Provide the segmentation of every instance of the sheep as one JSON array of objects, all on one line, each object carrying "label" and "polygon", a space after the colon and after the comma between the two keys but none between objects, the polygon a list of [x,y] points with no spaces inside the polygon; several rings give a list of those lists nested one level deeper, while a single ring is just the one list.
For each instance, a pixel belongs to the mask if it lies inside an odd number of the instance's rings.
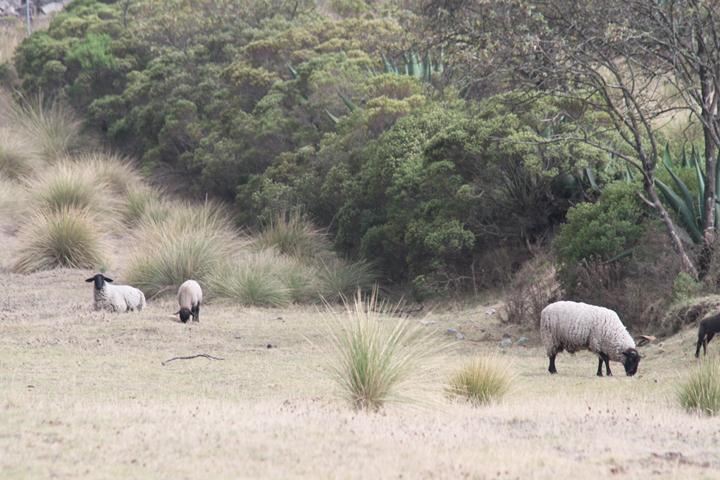
[{"label": "sheep", "polygon": [[136,288],[125,285],[109,285],[114,280],[99,273],[85,280],[87,282],[94,282],[94,306],[96,311],[102,309],[114,312],[141,311],[145,306],[146,302],[143,292]]},{"label": "sheep", "polygon": [[698,339],[696,348],[695,357],[699,358],[700,349],[702,345],[704,355],[707,355],[706,349],[707,345],[712,339],[716,333],[720,332],[720,312],[718,314],[711,316],[700,321],[698,331]]},{"label": "sheep", "polygon": [[199,317],[200,305],[202,301],[202,290],[199,284],[194,280],[186,280],[179,288],[177,297],[180,308],[175,314],[180,316],[180,320],[184,323],[186,323],[192,314],[193,321],[199,322]]},{"label": "sheep", "polygon": [[605,363],[607,376],[611,376],[609,360],[622,363],[628,376],[634,375],[637,371],[640,359],[635,343],[616,313],[609,309],[582,303],[559,301],[546,306],[541,313],[541,338],[550,361],[548,371],[552,374],[557,373],[555,362],[556,355],[564,350],[571,354],[582,349],[587,349],[597,354],[599,358],[597,376],[602,376],[602,364]]}]

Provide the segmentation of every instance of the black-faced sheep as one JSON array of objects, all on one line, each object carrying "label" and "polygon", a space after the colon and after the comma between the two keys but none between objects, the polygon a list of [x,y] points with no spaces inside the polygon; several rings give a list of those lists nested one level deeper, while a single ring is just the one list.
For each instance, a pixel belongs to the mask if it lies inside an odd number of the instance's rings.
[{"label": "black-faced sheep", "polygon": [[95,310],[106,310],[114,312],[140,311],[145,307],[146,301],[143,292],[136,288],[125,285],[109,285],[114,280],[99,273],[85,280],[94,283],[94,304]]},{"label": "black-faced sheep", "polygon": [[705,356],[707,354],[706,349],[708,344],[712,339],[716,333],[720,332],[720,312],[718,314],[711,316],[700,321],[698,329],[698,337],[695,355],[697,359],[699,356],[701,345]]},{"label": "black-faced sheep", "polygon": [[616,313],[609,309],[577,302],[561,301],[550,304],[541,312],[541,338],[550,361],[548,371],[552,374],[557,373],[555,362],[556,355],[564,350],[571,354],[586,348],[599,356],[597,375],[602,377],[602,364],[605,363],[607,376],[612,375],[609,365],[610,360],[622,363],[628,376],[634,375],[637,371],[640,359],[633,339],[629,334]]},{"label": "black-faced sheep", "polygon": [[199,322],[199,316],[200,306],[202,302],[202,290],[199,284],[194,280],[186,280],[179,288],[177,297],[180,308],[175,314],[179,315],[181,322],[186,323],[192,315],[194,321]]}]

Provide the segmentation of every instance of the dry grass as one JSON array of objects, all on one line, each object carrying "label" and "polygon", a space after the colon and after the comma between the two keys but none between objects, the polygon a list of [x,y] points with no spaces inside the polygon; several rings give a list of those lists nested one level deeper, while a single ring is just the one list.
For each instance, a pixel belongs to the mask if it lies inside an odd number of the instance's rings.
[{"label": "dry grass", "polygon": [[107,247],[101,235],[101,230],[95,214],[86,209],[82,209],[62,207],[56,210],[40,211],[28,218],[20,231],[20,248],[16,255],[17,259],[13,268],[15,272],[26,273],[63,267],[80,268],[97,268],[105,264]]},{"label": "dry grass", "polygon": [[[173,299],[152,302],[139,314],[115,315],[90,311],[92,287],[83,282],[91,271],[61,270],[26,275],[0,275],[4,329],[0,341],[0,477],[9,480],[24,478],[379,478],[524,478],[545,479],[582,478],[717,478],[720,419],[687,415],[675,401],[674,387],[694,365],[693,331],[689,330],[659,346],[650,346],[637,377],[594,377],[595,357],[584,352],[567,358],[561,375],[547,375],[544,353],[538,346],[508,350],[519,385],[502,402],[479,409],[456,403],[440,403],[419,413],[414,409],[387,407],[382,414],[357,414],[333,397],[334,385],[320,368],[329,339],[319,324],[315,309],[242,309],[220,303],[208,303],[200,325],[181,325],[167,317],[176,307]],[[428,391],[438,393],[441,402],[445,376],[476,355],[497,353],[496,342],[470,335],[450,358]],[[431,317],[442,330],[462,319],[464,332],[476,323],[491,332],[503,327],[473,310],[441,312]],[[161,365],[168,358],[205,352],[225,358],[222,362],[200,358]]]},{"label": "dry grass", "polygon": [[35,146],[43,158],[51,163],[79,151],[83,139],[81,135],[82,122],[77,116],[72,109],[57,99],[48,99],[40,95],[34,97],[22,98],[18,101],[5,101],[2,109],[3,123],[10,126],[15,133],[25,142]]},{"label": "dry grass", "polygon": [[223,209],[216,205],[210,203],[200,206],[177,206],[171,209],[167,218],[158,220],[145,216],[137,227],[132,240],[134,247],[128,266],[127,274],[129,281],[150,296],[166,291],[175,291],[182,282],[191,277],[205,284],[213,273],[221,269],[235,258],[243,244]]},{"label": "dry grass", "polygon": [[0,128],[0,176],[14,180],[20,180],[31,176],[40,164],[37,152],[33,149],[32,144],[28,143],[6,128]]}]

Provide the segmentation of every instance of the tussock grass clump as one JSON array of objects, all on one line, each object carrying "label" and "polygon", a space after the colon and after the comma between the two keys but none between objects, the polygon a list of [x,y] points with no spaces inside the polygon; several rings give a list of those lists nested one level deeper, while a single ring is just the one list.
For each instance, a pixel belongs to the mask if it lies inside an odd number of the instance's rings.
[{"label": "tussock grass clump", "polygon": [[303,215],[299,212],[281,212],[275,216],[273,220],[267,224],[257,236],[255,247],[259,250],[274,249],[282,254],[304,259],[321,258],[332,255],[329,241],[326,235],[318,229]]},{"label": "tussock grass clump", "polygon": [[119,207],[119,199],[110,193],[108,185],[98,179],[96,172],[76,163],[64,161],[52,166],[28,183],[28,188],[32,195],[35,205],[40,209],[51,211],[59,211],[66,208],[85,209],[104,215],[109,219],[116,213]]},{"label": "tussock grass clump", "polygon": [[0,178],[0,213],[4,214],[8,214],[14,217],[21,217],[24,215],[26,208],[26,201],[27,193],[21,185],[5,178]]},{"label": "tussock grass clump", "polygon": [[25,141],[7,129],[0,129],[0,176],[13,180],[17,180],[29,177],[38,166],[38,159],[37,152],[32,148],[31,144]]},{"label": "tussock grass clump", "polygon": [[345,398],[358,410],[377,410],[389,402],[418,402],[422,389],[416,388],[426,384],[433,369],[427,368],[432,360],[445,346],[434,333],[406,318],[394,317],[397,308],[378,301],[376,289],[371,294],[365,297],[358,291],[352,303],[344,302],[345,309],[344,314],[338,314],[328,306],[327,311],[331,319],[331,342],[333,346],[331,365],[333,376]]},{"label": "tussock grass clump", "polygon": [[10,102],[5,122],[27,142],[36,145],[41,155],[46,161],[53,162],[67,155],[77,152],[82,144],[81,131],[82,123],[70,107],[56,99],[48,100],[41,95],[30,98],[22,98],[17,102]]},{"label": "tussock grass clump", "polygon": [[270,306],[275,307],[287,305],[292,299],[292,292],[281,280],[283,273],[292,268],[292,264],[272,251],[263,251],[246,254],[233,263],[228,265],[218,274],[211,276],[210,287],[214,295],[231,299],[244,305]]},{"label": "tussock grass clump", "polygon": [[13,268],[16,272],[25,273],[62,267],[91,269],[105,263],[106,246],[102,239],[101,232],[94,214],[86,209],[62,208],[54,211],[37,211],[20,230],[21,247],[17,254],[17,260]]},{"label": "tussock grass clump", "polygon": [[213,274],[224,267],[236,255],[242,244],[236,232],[231,228],[229,219],[221,208],[213,204],[206,204],[200,207],[184,206],[173,209],[166,219],[160,220],[144,217],[137,227],[133,242],[136,246],[131,256],[127,273],[128,281],[144,291],[145,295],[154,295],[166,290],[173,290],[189,277],[204,283]]},{"label": "tussock grass clump", "polygon": [[172,207],[168,202],[163,200],[157,191],[144,185],[140,185],[133,188],[129,188],[126,195],[126,205],[123,214],[123,219],[126,225],[132,226],[138,224],[144,219],[155,222],[161,222],[168,218],[171,212]]},{"label": "tussock grass clump", "polygon": [[143,181],[140,175],[130,159],[118,154],[105,152],[92,152],[75,155],[73,158],[80,168],[89,171],[102,183],[109,187],[110,192],[123,196],[127,195],[132,189],[139,188]]},{"label": "tussock grass clump", "polygon": [[475,406],[485,405],[501,399],[508,391],[512,380],[507,368],[494,358],[488,357],[476,357],[467,363],[460,369],[452,375],[449,381],[448,392],[451,396],[463,398]]},{"label": "tussock grass clump", "polygon": [[712,416],[720,414],[720,358],[714,358],[705,360],[697,367],[693,371],[686,382],[679,387],[678,392],[678,398],[681,405],[688,411],[693,412],[701,413]]},{"label": "tussock grass clump", "polygon": [[369,263],[362,261],[349,263],[338,258],[329,258],[322,261],[317,265],[315,273],[321,294],[328,301],[335,302],[347,296],[360,289],[366,290],[372,286],[376,279],[376,274]]}]

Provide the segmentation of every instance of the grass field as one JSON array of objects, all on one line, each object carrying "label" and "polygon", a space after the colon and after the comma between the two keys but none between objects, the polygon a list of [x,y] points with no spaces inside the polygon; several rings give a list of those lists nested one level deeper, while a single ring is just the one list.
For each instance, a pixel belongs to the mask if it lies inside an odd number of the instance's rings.
[{"label": "grass field", "polygon": [[[693,365],[693,332],[689,331],[643,350],[646,355],[635,378],[621,377],[622,367],[615,364],[616,378],[595,378],[596,359],[588,353],[558,357],[559,374],[552,377],[546,372],[546,359],[533,336],[529,347],[512,347],[503,353],[497,345],[501,334],[507,330],[484,306],[447,308],[429,317],[439,336],[450,326],[467,333],[438,367],[435,386],[421,405],[391,406],[377,414],[355,413],[339,398],[327,372],[327,336],[321,314],[313,307],[285,309],[245,309],[223,304],[207,304],[200,324],[178,324],[167,315],[176,308],[172,298],[151,302],[143,313],[119,315],[91,311],[92,287],[82,281],[93,272],[77,270],[57,270],[26,275],[0,274],[0,308],[2,312],[0,348],[0,478],[524,478],[720,478],[720,419],[688,415],[676,403],[674,390]],[[477,353],[493,353],[509,363],[516,377],[511,391],[501,403],[478,409],[447,400],[442,393],[450,371]],[[200,353],[223,357],[224,361],[201,358],[161,363],[166,359]]]}]

